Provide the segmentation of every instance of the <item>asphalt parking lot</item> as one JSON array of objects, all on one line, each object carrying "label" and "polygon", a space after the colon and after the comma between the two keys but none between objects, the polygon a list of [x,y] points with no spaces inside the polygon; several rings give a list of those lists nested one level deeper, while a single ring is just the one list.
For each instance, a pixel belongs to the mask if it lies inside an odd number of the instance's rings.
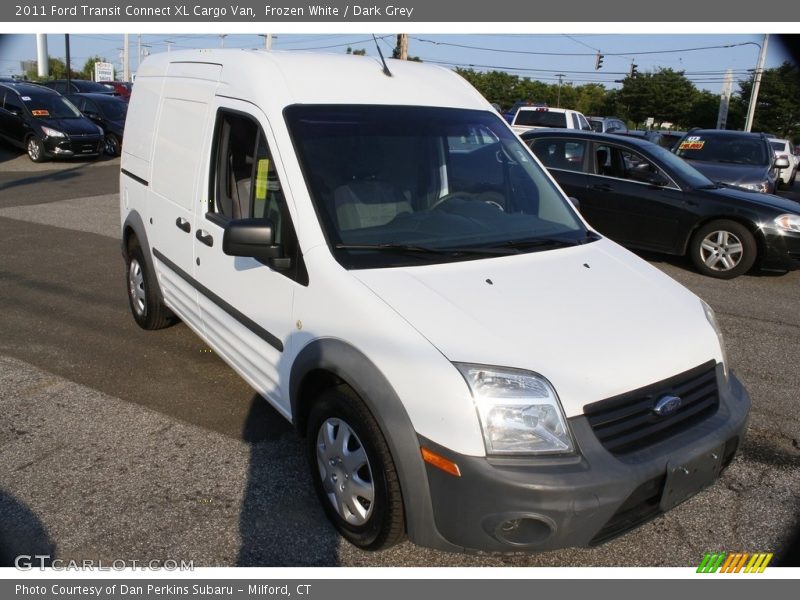
[{"label": "asphalt parking lot", "polygon": [[[406,543],[383,553],[363,553],[339,539],[327,522],[314,496],[300,440],[291,428],[183,324],[157,332],[140,331],[129,314],[118,237],[118,160],[33,164],[23,155],[0,147],[0,415],[0,567],[19,554],[47,554],[61,559],[190,560],[201,566],[692,566],[708,551],[784,552],[800,513],[800,274],[753,273],[728,282],[697,275],[686,261],[648,254],[642,256],[713,305],[725,334],[731,365],[751,394],[754,403],[747,440],[736,459],[718,483],[666,515],[604,546],[528,555],[462,555],[437,552]],[[800,184],[785,195],[800,199]]]}]

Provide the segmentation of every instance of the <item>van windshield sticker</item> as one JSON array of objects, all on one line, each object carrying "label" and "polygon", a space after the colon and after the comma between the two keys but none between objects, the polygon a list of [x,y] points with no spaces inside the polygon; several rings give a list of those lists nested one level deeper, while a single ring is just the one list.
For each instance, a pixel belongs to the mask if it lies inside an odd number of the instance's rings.
[{"label": "van windshield sticker", "polygon": [[32,99],[28,96],[21,96],[21,100],[25,101],[29,101]]},{"label": "van windshield sticker", "polygon": [[31,112],[33,116],[38,117],[46,117],[50,114],[48,110],[32,110]]}]

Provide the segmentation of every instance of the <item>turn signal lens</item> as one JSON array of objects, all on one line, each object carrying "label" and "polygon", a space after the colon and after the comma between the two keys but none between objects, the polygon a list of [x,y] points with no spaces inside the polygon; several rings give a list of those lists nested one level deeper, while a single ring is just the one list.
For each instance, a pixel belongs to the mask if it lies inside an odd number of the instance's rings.
[{"label": "turn signal lens", "polygon": [[421,447],[421,453],[424,461],[455,477],[460,477],[461,475],[460,470],[457,464],[428,449],[424,447]]}]

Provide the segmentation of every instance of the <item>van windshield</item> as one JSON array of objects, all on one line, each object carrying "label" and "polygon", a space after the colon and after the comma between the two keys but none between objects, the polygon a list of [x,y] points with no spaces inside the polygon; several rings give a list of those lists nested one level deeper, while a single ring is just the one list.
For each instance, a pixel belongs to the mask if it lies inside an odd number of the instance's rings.
[{"label": "van windshield", "polygon": [[529,151],[497,115],[487,111],[440,108],[358,105],[328,106],[293,105],[284,112],[317,214],[336,259],[347,268],[379,267],[462,260],[523,252],[543,251],[592,240],[556,186],[532,158]]}]

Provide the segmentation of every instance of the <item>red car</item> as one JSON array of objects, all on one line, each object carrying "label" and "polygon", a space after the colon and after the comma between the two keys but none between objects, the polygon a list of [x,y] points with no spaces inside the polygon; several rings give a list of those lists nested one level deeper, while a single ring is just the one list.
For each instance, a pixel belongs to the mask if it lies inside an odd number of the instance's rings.
[{"label": "red car", "polygon": [[133,83],[128,82],[124,82],[112,81],[110,82],[101,82],[105,85],[113,87],[115,92],[119,95],[119,97],[127,102],[130,98]]}]

